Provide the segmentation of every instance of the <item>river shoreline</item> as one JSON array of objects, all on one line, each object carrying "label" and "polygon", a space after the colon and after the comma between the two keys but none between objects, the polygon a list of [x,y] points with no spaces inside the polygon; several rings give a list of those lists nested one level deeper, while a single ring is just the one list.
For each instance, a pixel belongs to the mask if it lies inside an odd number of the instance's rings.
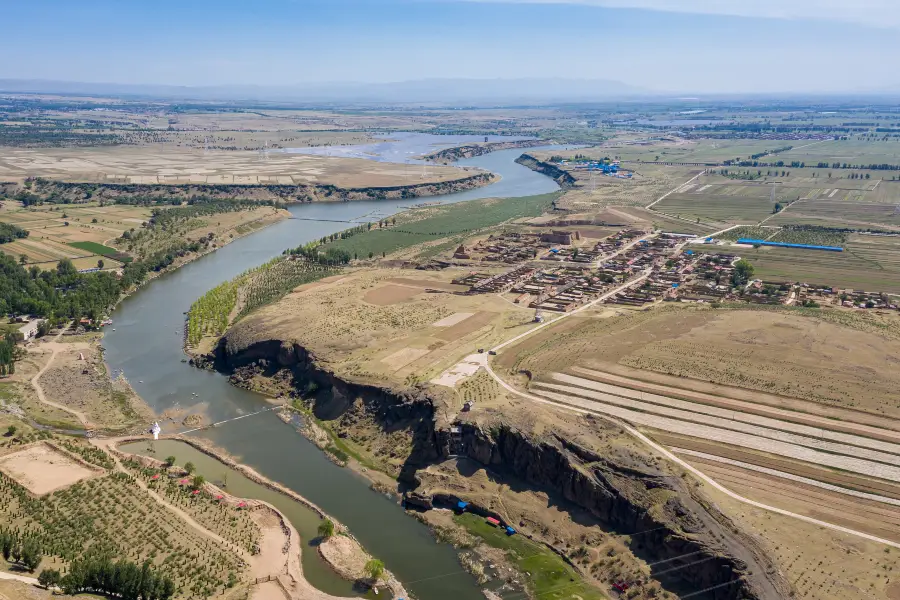
[{"label": "river shoreline", "polygon": [[[329,519],[334,523],[336,534],[345,537],[355,545],[355,552],[361,553],[361,557],[367,560],[372,557],[362,546],[345,525],[306,498],[290,489],[260,474],[249,466],[240,463],[225,450],[206,440],[193,438],[178,434],[160,437],[161,439],[181,442],[235,470],[251,481],[301,504],[318,515],[320,519]],[[135,457],[140,460],[147,460],[162,464],[159,460],[140,454],[125,452],[118,447],[128,443],[148,441],[149,436],[126,436],[111,440],[103,446],[120,458]],[[318,551],[320,555],[333,571],[348,581],[355,581],[359,579],[344,566],[336,560],[333,553]],[[385,570],[384,577],[385,584],[390,588],[394,598],[412,598],[399,581],[390,571]],[[290,532],[290,536],[299,538],[299,534],[284,514],[265,500],[253,498],[247,499],[259,503],[274,512]]]},{"label": "river shoreline", "polygon": [[[207,423],[220,422],[259,411],[263,400],[270,402],[279,392],[268,393],[268,399],[229,383],[217,373],[189,366],[182,349],[184,313],[197,298],[219,284],[280,255],[285,248],[312,241],[347,228],[346,223],[366,218],[359,215],[386,217],[419,202],[411,198],[397,201],[321,202],[293,204],[288,207],[296,219],[284,220],[254,236],[206,255],[203,260],[160,278],[120,304],[113,316],[118,332],[106,332],[107,362],[113,370],[126,372],[138,393],[159,415],[169,410],[199,412]],[[348,525],[369,551],[406,582],[414,582],[412,592],[430,600],[476,600],[484,595],[474,579],[465,574],[446,579],[443,574],[461,572],[456,550],[443,544],[437,544],[431,531],[396,507],[396,478],[351,463],[346,470],[337,469],[324,453],[304,436],[288,429],[276,416],[263,414],[232,425],[212,427],[196,433],[236,456],[262,474],[309,498]],[[490,197],[517,197],[558,190],[558,186],[548,178],[514,163],[521,152],[507,149],[462,164],[498,174],[499,181],[491,186],[435,198],[445,204]],[[370,488],[362,482],[376,480]],[[185,359],[174,358],[177,350]]]}]

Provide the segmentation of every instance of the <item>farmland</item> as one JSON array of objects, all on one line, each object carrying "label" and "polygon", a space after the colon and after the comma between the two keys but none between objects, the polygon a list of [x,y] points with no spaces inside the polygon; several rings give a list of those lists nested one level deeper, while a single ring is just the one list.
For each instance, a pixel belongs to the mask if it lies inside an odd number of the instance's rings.
[{"label": "farmland", "polygon": [[16,225],[28,231],[30,237],[0,246],[0,251],[18,258],[24,255],[26,264],[36,264],[40,267],[45,268],[64,258],[80,260],[79,268],[97,267],[97,259],[103,258],[107,268],[114,268],[124,260],[119,251],[106,245],[126,231],[138,227],[150,218],[149,209],[130,206],[101,206],[94,204],[76,206],[61,206],[47,205],[27,208],[21,207],[0,211],[0,222]]},{"label": "farmland", "polygon": [[397,222],[387,228],[376,228],[349,238],[328,243],[323,249],[336,248],[364,259],[370,252],[374,255],[390,254],[404,248],[438,240],[460,234],[472,234],[478,230],[520,218],[540,216],[547,209],[559,194],[545,194],[520,198],[488,199],[408,211],[397,218]]},{"label": "farmland", "polygon": [[7,150],[0,159],[0,181],[19,181],[31,176],[73,182],[90,182],[132,184],[177,184],[216,185],[279,184],[283,185],[312,184],[332,185],[344,188],[360,188],[449,181],[466,176],[464,171],[454,167],[434,167],[426,181],[408,171],[402,164],[375,162],[363,159],[274,152],[261,153],[253,151],[206,152],[177,148],[160,151],[157,146],[110,148],[51,148],[39,150]]},{"label": "farmland", "polygon": [[[183,219],[163,228],[147,227],[153,216],[150,208],[130,205],[100,205],[96,203],[73,205],[45,205],[22,207],[19,203],[7,200],[5,210],[0,211],[0,222],[16,225],[28,231],[29,237],[0,245],[1,251],[23,261],[26,266],[34,265],[42,269],[54,268],[60,259],[70,258],[78,269],[98,268],[98,261],[103,260],[103,269],[117,269],[134,257],[146,259],[158,254],[183,252],[188,240],[203,240],[209,248],[227,243],[237,235],[242,235],[287,216],[285,211],[266,206],[250,207],[197,218]],[[163,212],[173,208],[162,207]]]},{"label": "farmland", "polygon": [[[4,524],[22,536],[34,538],[45,555],[41,566],[58,568],[82,557],[107,553],[140,563],[146,559],[172,577],[181,591],[181,598],[203,598],[222,591],[230,573],[241,573],[244,568],[242,561],[229,551],[197,532],[147,495],[129,474],[98,469],[101,473],[93,478],[83,479],[47,495],[34,496],[7,474],[0,474],[0,511]],[[83,544],[86,538],[93,540],[89,548]],[[66,442],[67,447],[84,442]],[[91,456],[86,447],[84,456]],[[31,436],[23,431],[22,438]]]},{"label": "farmland", "polygon": [[736,189],[741,186],[715,186],[720,188],[713,193],[697,194],[672,194],[653,207],[660,212],[688,219],[698,219],[705,222],[726,223],[758,223],[772,214],[775,204],[771,200],[767,189]]}]

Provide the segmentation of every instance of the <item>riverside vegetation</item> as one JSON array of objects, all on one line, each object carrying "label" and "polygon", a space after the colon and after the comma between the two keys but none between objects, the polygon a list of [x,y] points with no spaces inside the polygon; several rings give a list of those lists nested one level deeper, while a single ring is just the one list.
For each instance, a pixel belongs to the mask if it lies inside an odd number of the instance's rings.
[{"label": "riverside vegetation", "polygon": [[272,260],[212,289],[194,303],[188,314],[186,340],[188,345],[196,349],[204,338],[221,336],[229,326],[255,310],[279,299],[300,285],[336,274],[344,266],[399,250],[461,234],[471,235],[479,230],[519,218],[538,216],[551,206],[558,194],[544,194],[519,198],[488,199],[408,211],[396,217],[354,227],[295,248],[285,250],[283,256]]}]

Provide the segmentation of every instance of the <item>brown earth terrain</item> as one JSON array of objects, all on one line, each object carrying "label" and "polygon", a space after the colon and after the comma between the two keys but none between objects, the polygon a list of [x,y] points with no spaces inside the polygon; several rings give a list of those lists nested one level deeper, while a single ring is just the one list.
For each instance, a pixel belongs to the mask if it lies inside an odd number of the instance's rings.
[{"label": "brown earth terrain", "polygon": [[527,370],[535,375],[563,369],[571,365],[571,357],[576,357],[576,363],[602,371],[606,365],[622,365],[648,373],[656,373],[796,398],[888,416],[900,416],[892,392],[900,380],[894,356],[900,348],[899,339],[842,326],[820,319],[788,313],[745,310],[724,311],[678,306],[650,312],[628,313],[623,316],[603,319],[577,316],[560,325],[529,337],[504,352],[497,364],[512,371]]},{"label": "brown earth terrain", "polygon": [[417,183],[443,182],[461,178],[466,171],[451,167],[434,167],[423,182],[419,173],[412,174],[404,165],[360,159],[274,152],[264,153],[241,151],[204,153],[190,150],[168,149],[163,152],[153,147],[121,147],[117,148],[50,148],[38,150],[7,149],[0,160],[0,181],[18,181],[30,176],[64,181],[133,184],[194,184],[198,185],[257,184],[302,184],[329,185],[345,188],[379,187]]},{"label": "brown earth terrain", "polygon": [[92,469],[51,445],[44,443],[40,443],[0,457],[0,470],[37,495],[43,495],[69,486],[96,475],[101,469]]}]

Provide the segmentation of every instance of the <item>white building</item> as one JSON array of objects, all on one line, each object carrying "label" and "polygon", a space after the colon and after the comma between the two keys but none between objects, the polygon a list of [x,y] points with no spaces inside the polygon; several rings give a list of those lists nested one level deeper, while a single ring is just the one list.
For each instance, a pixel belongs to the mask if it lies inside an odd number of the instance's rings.
[{"label": "white building", "polygon": [[44,319],[34,319],[21,326],[18,331],[22,341],[27,341],[33,339],[37,336],[39,326],[44,322]]}]

